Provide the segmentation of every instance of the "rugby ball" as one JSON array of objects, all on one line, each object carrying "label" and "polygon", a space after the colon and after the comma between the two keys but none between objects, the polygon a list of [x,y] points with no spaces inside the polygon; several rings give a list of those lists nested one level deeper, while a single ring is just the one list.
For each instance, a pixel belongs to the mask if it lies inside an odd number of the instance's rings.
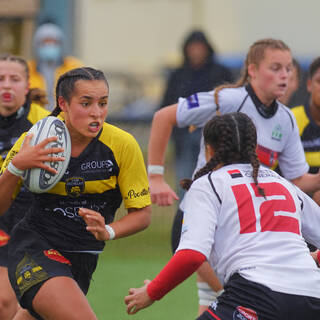
[{"label": "rugby ball", "polygon": [[71,154],[71,142],[68,130],[63,121],[53,116],[49,116],[40,120],[31,127],[27,134],[34,133],[30,143],[31,145],[35,145],[47,138],[55,136],[59,139],[48,144],[47,144],[46,148],[57,147],[61,147],[65,150],[59,153],[52,154],[52,156],[65,157],[65,161],[50,162],[46,162],[46,164],[55,169],[58,173],[54,175],[46,170],[39,168],[33,168],[24,171],[24,175],[22,177],[24,185],[32,192],[38,193],[42,193],[46,192],[55,186],[60,180],[64,174],[68,166]]}]

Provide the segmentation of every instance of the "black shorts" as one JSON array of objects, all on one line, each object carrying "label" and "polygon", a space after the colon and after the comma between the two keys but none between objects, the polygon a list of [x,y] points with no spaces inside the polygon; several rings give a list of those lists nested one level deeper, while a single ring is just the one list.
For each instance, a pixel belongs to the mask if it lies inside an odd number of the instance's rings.
[{"label": "black shorts", "polygon": [[11,238],[9,244],[9,252],[8,271],[11,284],[22,307],[29,310],[32,315],[38,319],[42,319],[33,311],[32,302],[34,297],[44,282],[53,277],[62,276],[66,276],[74,279],[85,294],[88,292],[90,281],[97,265],[98,255],[88,253],[66,252],[53,248],[43,237],[29,227],[25,221],[22,221],[16,225],[11,234]]},{"label": "black shorts", "polygon": [[174,219],[171,232],[171,245],[172,253],[174,254],[179,244],[181,236],[182,225],[183,219],[183,211],[179,209],[178,209],[174,218]]},{"label": "black shorts", "polygon": [[8,265],[8,244],[10,237],[8,232],[0,226],[0,266],[5,267],[9,266]]},{"label": "black shorts", "polygon": [[226,284],[224,293],[220,296],[217,301],[212,303],[208,309],[196,320],[286,320],[313,320],[320,319],[320,299],[311,297],[296,295],[282,293],[273,291],[265,286],[245,279],[238,274],[234,274]]}]

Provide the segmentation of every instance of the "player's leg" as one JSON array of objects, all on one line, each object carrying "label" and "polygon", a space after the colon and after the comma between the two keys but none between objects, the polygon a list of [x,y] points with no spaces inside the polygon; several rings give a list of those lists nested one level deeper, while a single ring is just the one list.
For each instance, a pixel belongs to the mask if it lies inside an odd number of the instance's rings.
[{"label": "player's leg", "polygon": [[[198,315],[200,315],[208,308],[209,304],[215,300],[223,288],[222,286],[208,262],[205,262],[197,271],[197,284],[198,288],[199,304]],[[171,236],[171,240],[172,252],[174,253],[178,246],[179,245],[182,227],[183,217],[183,210],[178,209],[175,216],[172,228]]]},{"label": "player's leg", "polygon": [[207,261],[202,264],[202,265],[197,271],[197,284],[198,290],[199,304],[198,315],[201,315],[208,307],[212,302],[216,300],[219,295],[223,292],[223,288],[221,284],[213,270]]},{"label": "player's leg", "polygon": [[66,277],[54,277],[44,282],[35,296],[32,303],[33,308],[35,312],[45,319],[66,320],[64,319],[73,320],[95,320],[97,319],[85,296],[76,282],[72,278]]},{"label": "player's leg", "polygon": [[8,270],[5,266],[0,266],[0,319],[3,320],[9,320],[13,319],[13,318],[16,313],[18,309],[18,303],[14,292],[9,281],[8,274]]},{"label": "player's leg", "polygon": [[19,308],[19,309],[15,316],[12,320],[35,320],[37,319],[32,316],[30,314],[26,309]]}]

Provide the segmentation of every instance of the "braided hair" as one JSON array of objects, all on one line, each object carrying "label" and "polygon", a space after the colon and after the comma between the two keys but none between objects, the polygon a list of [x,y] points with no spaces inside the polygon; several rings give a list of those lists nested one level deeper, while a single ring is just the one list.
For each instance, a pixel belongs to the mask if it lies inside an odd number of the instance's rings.
[{"label": "braided hair", "polygon": [[[44,107],[44,106],[48,104],[46,93],[44,90],[37,88],[32,88],[31,90],[30,88],[26,96],[26,101],[30,103],[34,102]],[[26,81],[28,82],[30,77],[29,67],[28,66],[27,62],[23,58],[7,53],[0,55],[0,61],[5,61],[14,62],[20,64],[24,68]]]},{"label": "braided hair", "polygon": [[265,51],[268,49],[276,50],[289,51],[290,53],[290,48],[281,40],[269,38],[263,39],[257,41],[251,45],[246,57],[244,64],[244,66],[242,70],[241,75],[237,82],[233,84],[225,84],[217,87],[214,92],[214,99],[218,109],[219,107],[219,100],[218,95],[221,90],[225,88],[236,88],[241,87],[249,83],[250,80],[248,72],[248,68],[250,64],[254,64],[254,65],[258,66],[263,59],[265,55]]},{"label": "braided hair", "polygon": [[57,82],[56,87],[56,108],[52,111],[51,116],[58,116],[61,111],[58,100],[59,96],[62,96],[66,101],[70,102],[75,87],[75,83],[80,80],[86,80],[91,81],[96,80],[100,80],[104,81],[109,89],[109,86],[106,78],[103,72],[99,70],[89,67],[83,67],[79,68],[75,68],[61,75]]},{"label": "braided hair", "polygon": [[188,191],[193,181],[208,173],[223,164],[223,166],[236,163],[251,163],[253,170],[253,176],[254,182],[258,189],[259,193],[263,196],[265,196],[264,191],[258,184],[258,172],[260,164],[256,153],[257,139],[256,129],[251,119],[246,114],[239,112],[235,112],[222,115],[217,115],[207,122],[203,130],[204,142],[212,147],[214,151],[214,156],[208,161],[204,167],[197,171],[192,181],[187,179],[181,181],[181,186]]}]

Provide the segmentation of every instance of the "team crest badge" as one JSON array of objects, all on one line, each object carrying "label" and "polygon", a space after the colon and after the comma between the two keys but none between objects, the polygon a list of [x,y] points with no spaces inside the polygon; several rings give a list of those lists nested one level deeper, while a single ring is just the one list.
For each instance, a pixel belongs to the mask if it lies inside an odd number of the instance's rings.
[{"label": "team crest badge", "polygon": [[281,141],[283,135],[281,126],[280,125],[276,125],[273,130],[272,133],[272,139],[279,141]]},{"label": "team crest badge", "polygon": [[18,264],[15,272],[16,282],[19,289],[20,295],[21,296],[29,289],[35,285],[48,279],[50,277],[47,273],[43,268],[43,267],[36,262],[26,253],[24,257]]},{"label": "team crest badge", "polygon": [[66,192],[69,196],[73,197],[77,197],[81,195],[84,192],[85,188],[85,180],[81,177],[74,177],[67,179],[65,185]]}]

